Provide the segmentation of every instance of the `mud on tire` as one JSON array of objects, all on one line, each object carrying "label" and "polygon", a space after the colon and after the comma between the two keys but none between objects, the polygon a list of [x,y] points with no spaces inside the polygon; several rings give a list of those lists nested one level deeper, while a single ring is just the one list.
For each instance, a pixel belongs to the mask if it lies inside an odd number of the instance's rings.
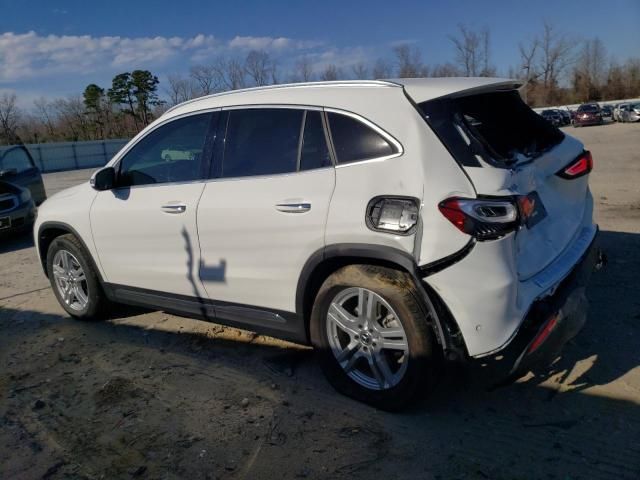
[{"label": "mud on tire", "polygon": [[[310,327],[311,339],[316,350],[321,368],[328,380],[335,389],[348,396],[384,410],[398,410],[421,397],[433,386],[435,375],[440,366],[440,355],[433,331],[428,321],[429,314],[435,316],[436,312],[431,310],[420,301],[411,277],[406,273],[388,268],[368,265],[351,265],[342,268],[327,278],[318,292],[312,311]],[[378,387],[364,386],[366,382],[354,380],[353,369],[350,377],[336,357],[336,334],[331,334],[328,317],[330,309],[335,312],[334,301],[343,297],[355,288],[372,292],[381,298],[394,313],[392,322],[400,321],[405,334],[404,339],[409,349],[397,363],[406,362],[402,375],[398,373],[395,378],[401,378],[395,384],[383,382]],[[359,340],[364,342],[356,329],[343,343]],[[362,325],[356,320],[355,329]],[[384,333],[384,328],[378,332],[374,327],[375,333]],[[358,360],[367,362],[367,356]],[[387,309],[383,306],[382,316]],[[367,369],[366,363],[360,368]],[[365,342],[359,348],[365,348]],[[373,317],[380,318],[374,313]]]}]

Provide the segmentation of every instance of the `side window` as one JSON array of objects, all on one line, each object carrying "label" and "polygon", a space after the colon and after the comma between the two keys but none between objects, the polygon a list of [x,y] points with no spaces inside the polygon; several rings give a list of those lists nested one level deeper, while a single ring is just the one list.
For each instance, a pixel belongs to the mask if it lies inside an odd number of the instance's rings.
[{"label": "side window", "polygon": [[203,156],[205,142],[213,116],[218,114],[206,113],[186,117],[172,121],[154,130],[138,142],[121,160],[118,181],[118,186],[129,186],[197,180],[203,178],[203,163],[207,163]]},{"label": "side window", "polygon": [[238,177],[288,173],[297,171],[298,149],[304,111],[296,109],[259,108],[258,109],[230,110],[225,140],[225,150],[222,165],[222,177]]},{"label": "side window", "polygon": [[396,148],[390,144],[387,140],[370,127],[359,121],[349,116],[332,112],[328,112],[327,116],[329,121],[332,138],[336,153],[338,165],[358,161],[382,157],[397,153]]},{"label": "side window", "polygon": [[33,168],[35,167],[30,156],[24,147],[20,146],[6,150],[4,153],[0,153],[0,170],[15,170],[18,174]]},{"label": "side window", "polygon": [[305,119],[304,133],[300,161],[300,170],[307,170],[321,168],[331,166],[331,160],[325,137],[320,111],[307,111]]}]

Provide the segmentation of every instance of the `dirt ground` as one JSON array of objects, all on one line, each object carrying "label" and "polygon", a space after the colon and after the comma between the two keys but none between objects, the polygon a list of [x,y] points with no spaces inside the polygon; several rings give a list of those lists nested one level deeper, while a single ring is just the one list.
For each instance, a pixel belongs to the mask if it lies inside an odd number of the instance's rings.
[{"label": "dirt ground", "polygon": [[[594,275],[589,292],[591,309],[586,327],[550,369],[521,378],[516,384],[492,390],[477,384],[472,374],[454,368],[446,372],[435,395],[403,414],[385,414],[334,393],[320,373],[311,350],[209,323],[176,317],[162,312],[124,311],[119,319],[95,323],[78,322],[67,317],[57,303],[42,273],[29,235],[0,243],[0,479],[184,478],[189,479],[244,478],[561,479],[640,478],[640,124],[615,124],[569,130],[591,148],[597,165],[591,179],[603,246],[610,260],[606,269]],[[87,179],[88,170],[46,175],[48,193]]]}]

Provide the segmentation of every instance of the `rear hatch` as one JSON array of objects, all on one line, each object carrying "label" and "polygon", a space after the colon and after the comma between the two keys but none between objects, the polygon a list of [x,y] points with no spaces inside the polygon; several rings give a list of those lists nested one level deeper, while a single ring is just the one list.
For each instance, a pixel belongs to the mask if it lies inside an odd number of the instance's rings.
[{"label": "rear hatch", "polygon": [[432,128],[470,178],[479,197],[490,197],[528,196],[536,209],[535,219],[515,232],[516,262],[520,280],[527,280],[550,264],[580,235],[586,215],[591,216],[590,207],[587,176],[569,179],[556,175],[584,155],[583,145],[575,139],[563,133],[529,108],[523,101],[514,86],[502,83],[454,93],[417,104]]}]

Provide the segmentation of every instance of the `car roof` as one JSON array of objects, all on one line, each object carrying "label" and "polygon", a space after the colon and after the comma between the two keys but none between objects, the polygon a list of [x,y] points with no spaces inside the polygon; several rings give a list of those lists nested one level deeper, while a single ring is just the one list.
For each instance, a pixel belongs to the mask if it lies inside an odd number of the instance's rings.
[{"label": "car roof", "polygon": [[311,98],[310,92],[316,100],[324,94],[329,98],[335,98],[337,93],[344,93],[345,89],[362,92],[367,92],[374,97],[384,91],[393,90],[400,93],[403,88],[414,101],[418,103],[445,96],[452,96],[480,92],[485,90],[505,89],[509,90],[521,87],[521,83],[515,80],[499,78],[477,77],[447,77],[445,78],[411,78],[376,80],[333,81],[283,84],[235,90],[213,94],[187,101],[169,109],[164,115],[171,114],[170,116],[202,109],[223,107],[232,105],[293,103],[300,102],[306,97]]}]

